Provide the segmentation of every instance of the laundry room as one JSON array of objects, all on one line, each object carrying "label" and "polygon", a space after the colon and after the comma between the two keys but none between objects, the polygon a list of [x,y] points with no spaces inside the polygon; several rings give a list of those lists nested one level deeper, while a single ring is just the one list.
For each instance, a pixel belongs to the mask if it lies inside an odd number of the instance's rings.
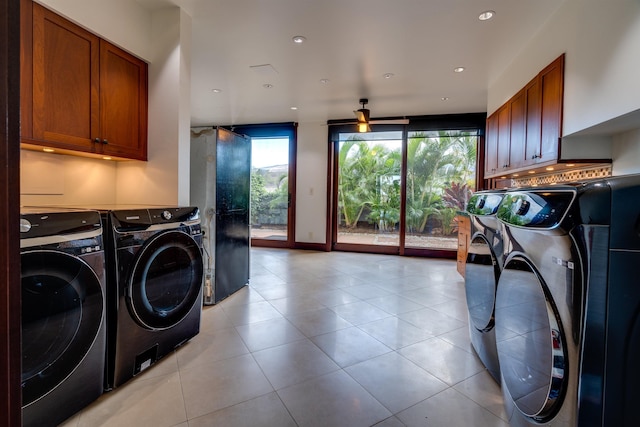
[{"label": "laundry room", "polygon": [[[640,295],[628,285],[640,246],[637,240],[640,161],[640,86],[637,81],[640,45],[640,6],[636,0],[544,0],[507,5],[489,1],[486,7],[431,0],[399,6],[381,0],[336,2],[188,0],[0,0],[11,17],[20,4],[13,59],[20,63],[20,125],[0,155],[8,165],[0,214],[21,230],[18,236],[0,228],[0,243],[10,248],[0,267],[7,271],[7,300],[0,298],[9,323],[0,322],[8,344],[0,355],[0,376],[10,386],[0,393],[0,425],[86,427],[117,425],[191,426],[375,426],[466,425],[511,427],[637,425],[635,381]],[[255,150],[257,140],[278,140],[284,127],[288,145],[284,161],[270,159],[277,149]],[[50,76],[64,76],[91,89],[67,100],[74,86],[45,85]],[[222,140],[237,142],[242,165],[216,151]],[[443,38],[455,25],[465,29]],[[263,157],[256,167],[251,150]]]}]

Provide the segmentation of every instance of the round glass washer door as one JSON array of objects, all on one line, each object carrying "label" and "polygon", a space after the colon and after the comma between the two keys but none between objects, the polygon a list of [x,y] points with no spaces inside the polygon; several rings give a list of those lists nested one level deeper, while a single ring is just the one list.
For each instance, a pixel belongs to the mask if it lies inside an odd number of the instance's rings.
[{"label": "round glass washer door", "polygon": [[494,318],[496,294],[496,288],[500,274],[500,270],[495,256],[488,241],[485,236],[481,234],[477,234],[472,239],[469,246],[465,267],[465,289],[467,305],[470,320],[475,328],[480,331],[488,331],[492,329],[494,325]]},{"label": "round glass washer door", "polygon": [[545,284],[530,262],[523,257],[515,257],[506,264],[499,281],[496,302],[496,321],[501,327],[496,329],[496,342],[503,381],[516,407],[526,416],[538,422],[545,422],[554,416],[561,407],[567,387],[567,367],[566,340],[553,302]]},{"label": "round glass washer door", "polygon": [[104,307],[103,291],[98,277],[91,267],[80,258],[65,253],[53,251],[29,251],[21,253],[22,334],[22,392],[23,406],[27,406],[51,391],[72,373],[81,362],[94,343],[99,332],[103,317]]},{"label": "round glass washer door", "polygon": [[156,235],[147,241],[137,254],[128,286],[127,304],[134,319],[143,327],[153,330],[161,330],[173,327],[186,317],[196,303],[200,303],[199,299],[203,274],[203,261],[199,245],[192,237],[181,231],[173,230]]}]

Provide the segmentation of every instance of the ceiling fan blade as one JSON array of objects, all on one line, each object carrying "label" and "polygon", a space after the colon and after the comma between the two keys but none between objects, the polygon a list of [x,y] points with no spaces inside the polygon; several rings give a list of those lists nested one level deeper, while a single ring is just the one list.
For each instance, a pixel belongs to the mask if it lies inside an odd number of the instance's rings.
[{"label": "ceiling fan blade", "polygon": [[409,124],[409,119],[385,119],[377,120],[373,119],[375,120],[371,120],[367,123],[374,125],[372,124],[402,124],[404,125]]}]

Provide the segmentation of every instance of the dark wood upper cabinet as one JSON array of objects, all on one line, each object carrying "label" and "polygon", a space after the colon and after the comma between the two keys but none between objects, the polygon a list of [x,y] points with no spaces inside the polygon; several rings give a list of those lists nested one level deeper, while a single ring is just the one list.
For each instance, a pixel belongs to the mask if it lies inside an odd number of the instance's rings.
[{"label": "dark wood upper cabinet", "polygon": [[558,158],[559,143],[559,139],[562,135],[563,80],[564,68],[564,60],[556,60],[540,73],[539,78],[541,89],[541,131],[540,154],[540,162],[545,162],[549,160],[554,160]]},{"label": "dark wood upper cabinet", "polygon": [[495,175],[498,171],[498,131],[499,127],[498,120],[498,115],[497,112],[487,118],[485,148],[485,176],[490,176]]},{"label": "dark wood upper cabinet", "polygon": [[498,171],[502,172],[510,168],[510,154],[511,150],[510,143],[510,104],[505,104],[498,112]]},{"label": "dark wood upper cabinet", "polygon": [[[32,86],[23,90],[22,110],[24,115],[22,137],[23,147],[46,146],[66,150],[131,159],[147,160],[147,64],[51,11],[33,2],[31,34],[23,37],[23,85]],[[29,20],[23,16],[22,22]]]},{"label": "dark wood upper cabinet", "polygon": [[524,142],[525,146],[525,158],[524,165],[534,165],[540,157],[540,146],[541,136],[540,132],[541,126],[541,109],[540,105],[541,101],[539,80],[535,79],[525,87],[527,108],[526,109],[526,137]]},{"label": "dark wood upper cabinet", "polygon": [[[492,178],[540,165],[552,164],[558,161],[562,128],[564,54],[544,69],[522,89],[488,118],[486,140],[487,160],[485,164],[485,177]],[[489,164],[489,153],[495,149],[497,153],[497,169]]]},{"label": "dark wood upper cabinet", "polygon": [[147,64],[105,41],[101,39],[100,50],[100,130],[99,135],[103,139],[102,144],[103,153],[115,156],[145,160],[147,156]]}]

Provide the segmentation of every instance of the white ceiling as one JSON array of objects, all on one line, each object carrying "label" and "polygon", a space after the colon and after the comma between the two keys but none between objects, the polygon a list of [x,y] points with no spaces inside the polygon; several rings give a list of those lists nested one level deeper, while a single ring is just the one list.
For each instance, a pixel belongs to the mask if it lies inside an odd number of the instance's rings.
[{"label": "white ceiling", "polygon": [[[372,118],[486,111],[488,86],[499,76],[528,41],[561,4],[562,0],[136,0],[150,10],[178,4],[192,19],[192,78],[191,113],[192,125],[243,124],[293,121],[298,122],[325,122],[331,119],[352,119],[360,98],[368,98]],[[497,14],[491,21],[480,22],[477,15],[486,10],[494,10]],[[296,34],[306,37],[306,43],[298,45],[291,40]],[[274,69],[255,71],[251,66],[270,64]],[[453,68],[466,67],[463,73],[454,73]],[[392,78],[384,79],[385,73],[394,73]],[[274,86],[267,90],[265,83]]]}]

